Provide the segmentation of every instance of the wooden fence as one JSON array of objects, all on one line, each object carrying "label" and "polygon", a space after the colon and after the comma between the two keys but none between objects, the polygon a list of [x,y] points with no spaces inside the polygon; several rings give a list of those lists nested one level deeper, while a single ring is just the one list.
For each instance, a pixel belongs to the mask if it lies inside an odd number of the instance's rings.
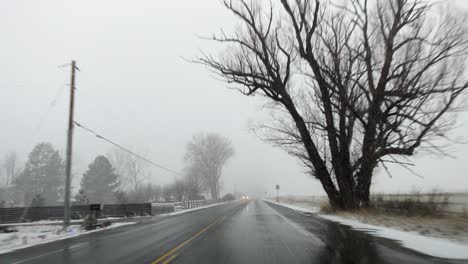
[{"label": "wooden fence", "polygon": [[[11,223],[30,222],[44,220],[56,220],[63,219],[64,211],[63,206],[47,206],[45,207],[24,207],[0,208],[0,224]],[[101,206],[100,217],[105,216],[119,217],[128,216],[146,216],[170,212],[174,212],[174,207],[172,204],[168,204],[161,206],[154,206],[150,203],[140,203],[136,204],[105,204]],[[79,219],[84,216],[89,212],[89,205],[78,205],[76,206],[72,206],[72,218]]]}]

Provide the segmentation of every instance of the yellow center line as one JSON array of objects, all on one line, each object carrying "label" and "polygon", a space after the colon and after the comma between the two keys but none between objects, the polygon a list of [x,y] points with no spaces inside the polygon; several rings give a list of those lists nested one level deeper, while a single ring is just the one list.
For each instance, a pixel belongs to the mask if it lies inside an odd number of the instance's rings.
[{"label": "yellow center line", "polygon": [[167,264],[171,262],[172,260],[178,256],[178,254],[175,254],[173,255],[168,259],[161,264]]},{"label": "yellow center line", "polygon": [[[162,256],[155,260],[152,264],[156,264],[159,263],[167,257],[169,256],[192,241],[194,239],[215,225],[222,222],[223,221],[225,216],[222,216],[222,217],[218,219],[212,223],[195,234],[191,237],[174,248]],[[166,261],[169,261],[171,260],[175,257],[171,257],[171,258]]]}]

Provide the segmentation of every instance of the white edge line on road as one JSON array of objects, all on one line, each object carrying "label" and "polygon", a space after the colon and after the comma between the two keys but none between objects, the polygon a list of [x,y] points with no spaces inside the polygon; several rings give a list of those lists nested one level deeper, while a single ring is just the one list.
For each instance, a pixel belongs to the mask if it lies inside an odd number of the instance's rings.
[{"label": "white edge line on road", "polygon": [[[324,242],[319,238],[312,233],[308,231],[303,227],[298,224],[293,222],[289,219],[265,203],[270,201],[261,200],[264,204],[278,215],[286,222],[290,225],[297,231],[305,236],[310,238],[317,242],[321,243],[319,244],[324,244]],[[283,205],[279,204],[277,205],[281,206]]]},{"label": "white edge line on road", "polygon": [[[61,249],[53,251],[43,254],[33,257],[29,258],[19,261],[12,263],[13,264],[17,264],[22,263],[35,259],[43,257],[49,255],[57,253],[66,249],[64,248]],[[69,249],[72,249],[83,246],[90,243],[86,242],[84,243],[80,243],[69,247]]]},{"label": "white edge line on road", "polygon": [[12,263],[13,264],[17,264],[22,263],[35,259],[43,257],[49,255],[56,253],[57,253],[64,250],[65,249],[59,249],[61,250],[57,250],[43,254],[33,257],[29,258],[16,262]]},{"label": "white edge line on road", "polygon": [[69,249],[73,249],[79,247],[89,244],[89,242],[84,242],[86,243],[80,243],[69,247]]}]

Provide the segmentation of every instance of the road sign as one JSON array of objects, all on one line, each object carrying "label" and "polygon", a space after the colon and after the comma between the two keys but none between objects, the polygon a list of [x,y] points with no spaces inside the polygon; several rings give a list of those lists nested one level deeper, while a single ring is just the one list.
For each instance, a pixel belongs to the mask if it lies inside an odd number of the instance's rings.
[{"label": "road sign", "polygon": [[277,184],[276,186],[277,194],[277,198],[276,199],[279,204],[279,193],[280,185]]}]

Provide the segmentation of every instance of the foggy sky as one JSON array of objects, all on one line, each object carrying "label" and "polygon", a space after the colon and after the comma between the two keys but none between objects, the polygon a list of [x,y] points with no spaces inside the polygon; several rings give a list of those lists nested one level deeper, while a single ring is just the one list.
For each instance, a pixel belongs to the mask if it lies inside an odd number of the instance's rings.
[{"label": "foggy sky", "polygon": [[[64,153],[68,105],[69,68],[61,66],[75,59],[80,69],[77,76],[76,109],[75,119],[105,136],[138,152],[149,152],[148,159],[182,172],[185,145],[194,133],[203,131],[220,133],[232,140],[236,153],[224,171],[222,193],[231,192],[236,184],[238,191],[274,194],[274,184],[280,184],[282,194],[324,194],[319,183],[303,173],[303,169],[298,162],[281,150],[259,140],[248,128],[248,122],[262,119],[264,98],[247,97],[228,89],[202,66],[187,62],[184,58],[192,58],[200,54],[200,50],[215,53],[219,52],[218,46],[197,37],[216,34],[222,26],[226,32],[233,32],[236,20],[223,7],[220,1],[101,1],[54,1],[17,0],[0,2],[0,129],[0,159],[9,150],[17,151],[23,163],[35,143],[47,140]],[[467,191],[468,145],[458,145],[451,148],[450,154],[458,158],[425,156],[417,158],[414,170],[425,177],[419,178],[401,168],[393,167],[391,179],[382,171],[375,181],[374,190],[388,192],[407,191],[414,188],[429,190],[435,187],[448,191]],[[76,127],[74,141],[74,171],[78,176],[74,178],[74,187],[78,186],[81,175],[96,155],[106,154],[113,146]],[[150,181],[160,184],[170,183],[176,175],[153,167]],[[468,135],[468,113],[460,117],[460,127],[454,134],[456,138]],[[467,7],[468,3],[459,1]]]}]

